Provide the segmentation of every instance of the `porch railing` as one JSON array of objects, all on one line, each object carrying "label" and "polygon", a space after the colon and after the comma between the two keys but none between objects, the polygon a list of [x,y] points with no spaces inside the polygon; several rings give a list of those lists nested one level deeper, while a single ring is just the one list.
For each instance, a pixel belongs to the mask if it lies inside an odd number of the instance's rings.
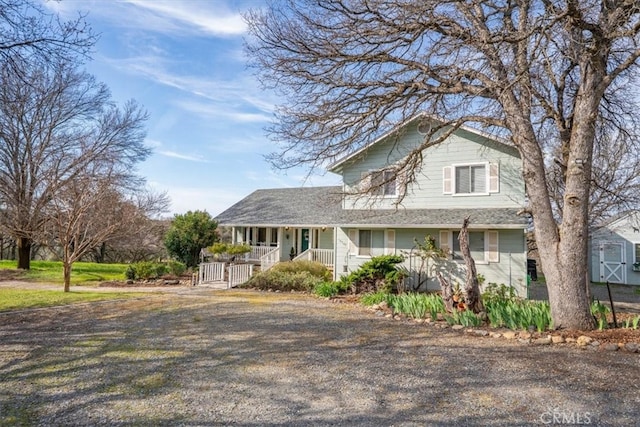
[{"label": "porch railing", "polygon": [[261,257],[260,256],[261,270],[263,272],[268,270],[280,261],[280,248],[276,247]]},{"label": "porch railing", "polygon": [[293,259],[295,260],[304,260],[315,261],[323,264],[328,267],[333,268],[334,264],[334,250],[330,249],[308,249],[302,253]]},{"label": "porch railing", "polygon": [[242,284],[249,280],[251,278],[253,271],[253,264],[236,264],[234,265],[230,265],[228,269],[228,288]]},{"label": "porch railing", "polygon": [[274,250],[274,247],[270,246],[251,246],[251,252],[247,253],[245,257],[247,261],[260,261],[262,257],[266,255],[270,252]]},{"label": "porch railing", "polygon": [[201,263],[199,266],[198,283],[209,283],[220,282],[224,281],[226,263],[222,262],[213,262],[211,263]]}]

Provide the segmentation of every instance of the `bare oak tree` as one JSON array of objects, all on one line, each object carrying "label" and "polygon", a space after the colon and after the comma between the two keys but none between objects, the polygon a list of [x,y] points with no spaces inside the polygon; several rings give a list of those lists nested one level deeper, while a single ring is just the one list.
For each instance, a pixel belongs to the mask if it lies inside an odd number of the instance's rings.
[{"label": "bare oak tree", "polygon": [[[444,127],[434,128],[422,146],[409,155],[399,171],[408,186],[422,163],[421,148],[440,141],[464,123],[476,126],[510,140],[520,152],[529,205],[548,289],[554,327],[585,329],[594,327],[585,284],[589,230],[589,209],[598,192],[593,187],[594,163],[599,154],[607,158],[607,138],[596,138],[607,128],[623,132],[639,110],[636,100],[628,95],[638,74],[640,11],[636,0],[506,0],[488,1],[418,0],[281,0],[246,15],[250,33],[246,48],[265,85],[277,89],[284,100],[277,110],[277,122],[271,130],[273,138],[284,144],[274,158],[281,167],[304,165],[315,168],[360,148],[393,124],[425,111],[445,119]],[[561,164],[559,193],[561,210],[553,210],[554,198],[549,179],[556,164]]]},{"label": "bare oak tree", "polygon": [[150,150],[143,145],[145,133],[143,125],[147,118],[146,113],[134,102],[129,102],[121,108],[113,104],[108,88],[66,60],[43,65],[21,62],[17,71],[15,65],[0,67],[0,200],[5,211],[2,224],[7,233],[16,239],[18,248],[18,268],[29,269],[31,246],[38,238],[46,219],[46,209],[61,189],[80,178],[96,164],[115,164],[122,170],[131,170],[135,163],[145,159]]}]

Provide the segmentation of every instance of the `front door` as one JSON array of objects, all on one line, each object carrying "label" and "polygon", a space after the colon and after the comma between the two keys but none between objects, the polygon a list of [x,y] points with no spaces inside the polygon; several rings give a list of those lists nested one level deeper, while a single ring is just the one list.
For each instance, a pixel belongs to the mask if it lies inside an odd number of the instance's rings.
[{"label": "front door", "polygon": [[309,247],[310,230],[308,229],[302,229],[301,232],[302,236],[301,243],[301,252],[303,252],[310,248]]},{"label": "front door", "polygon": [[626,283],[626,266],[625,259],[624,242],[601,242],[599,250],[600,252],[600,278],[601,282],[619,283],[621,284]]}]

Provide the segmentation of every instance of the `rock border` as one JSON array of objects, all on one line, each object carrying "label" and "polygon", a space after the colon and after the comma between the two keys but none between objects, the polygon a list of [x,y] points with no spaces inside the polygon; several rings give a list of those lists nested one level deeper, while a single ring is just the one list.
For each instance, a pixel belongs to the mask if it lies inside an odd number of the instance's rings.
[{"label": "rock border", "polygon": [[408,322],[436,327],[443,329],[449,329],[469,335],[514,341],[523,345],[534,346],[563,345],[568,345],[587,350],[597,350],[610,352],[621,351],[629,353],[640,353],[640,343],[633,342],[621,343],[602,343],[596,339],[587,335],[580,335],[576,338],[572,337],[565,337],[559,333],[549,332],[541,334],[530,331],[518,331],[502,328],[498,329],[474,328],[467,328],[462,325],[450,325],[446,322],[439,319],[434,321],[432,318],[414,319],[394,312],[385,302],[368,307],[364,307],[367,311],[372,312],[377,316],[386,318],[397,321],[403,320]]}]

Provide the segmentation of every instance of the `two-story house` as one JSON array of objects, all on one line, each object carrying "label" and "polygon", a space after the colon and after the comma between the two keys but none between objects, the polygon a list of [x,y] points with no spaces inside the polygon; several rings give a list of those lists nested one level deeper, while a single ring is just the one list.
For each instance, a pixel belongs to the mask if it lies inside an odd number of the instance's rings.
[{"label": "two-story house", "polygon": [[[253,249],[248,259],[261,262],[263,268],[293,258],[310,259],[323,262],[333,270],[335,278],[352,271],[374,256],[386,254],[401,254],[405,256],[404,266],[409,273],[408,289],[439,289],[434,269],[438,268],[455,282],[464,283],[464,264],[459,252],[458,233],[465,217],[470,217],[469,244],[479,274],[483,275],[486,283],[503,283],[515,287],[521,296],[526,296],[526,218],[516,214],[525,203],[525,191],[521,173],[521,162],[517,150],[507,144],[473,129],[461,128],[452,133],[444,142],[426,148],[422,153],[423,163],[414,182],[410,184],[400,204],[397,200],[402,190],[394,177],[397,164],[425,139],[424,124],[428,117],[419,115],[403,123],[365,147],[330,166],[328,170],[342,176],[342,186],[257,190],[216,217],[219,225],[232,227],[233,242],[249,243]],[[448,253],[447,260],[422,260],[415,241],[423,242],[427,235],[432,236],[439,247]],[[376,180],[385,183],[374,188],[365,198],[359,190]]]}]

